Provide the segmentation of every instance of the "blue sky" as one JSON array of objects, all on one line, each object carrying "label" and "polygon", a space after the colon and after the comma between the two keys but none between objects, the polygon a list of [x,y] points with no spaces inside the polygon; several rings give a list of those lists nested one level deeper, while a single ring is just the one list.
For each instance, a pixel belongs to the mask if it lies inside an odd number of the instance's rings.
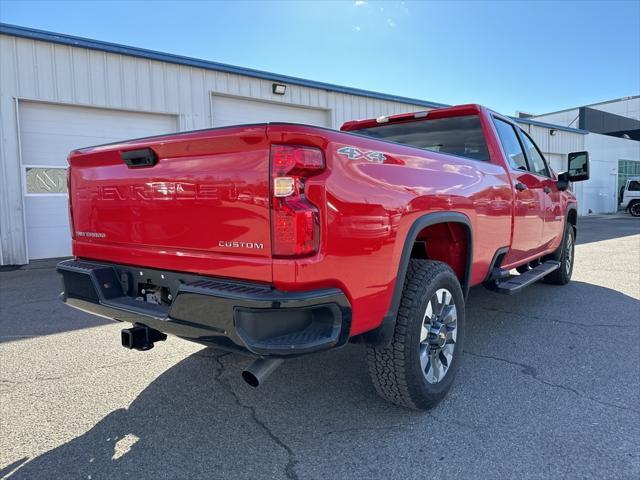
[{"label": "blue sky", "polygon": [[0,20],[4,22],[125,44],[354,87],[451,104],[477,102],[511,115],[517,110],[539,113],[640,93],[640,1],[566,2],[385,2],[363,1],[317,2],[214,2],[198,1],[90,2],[26,1],[0,0]]}]

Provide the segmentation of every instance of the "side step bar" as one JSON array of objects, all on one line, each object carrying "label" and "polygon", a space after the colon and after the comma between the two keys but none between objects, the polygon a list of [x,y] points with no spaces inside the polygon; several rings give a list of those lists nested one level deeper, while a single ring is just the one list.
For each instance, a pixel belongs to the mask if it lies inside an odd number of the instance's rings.
[{"label": "side step bar", "polygon": [[548,274],[560,268],[560,262],[550,260],[542,263],[524,273],[514,276],[512,276],[504,280],[497,280],[486,287],[498,293],[513,295],[518,293],[526,287],[536,282],[544,277]]}]

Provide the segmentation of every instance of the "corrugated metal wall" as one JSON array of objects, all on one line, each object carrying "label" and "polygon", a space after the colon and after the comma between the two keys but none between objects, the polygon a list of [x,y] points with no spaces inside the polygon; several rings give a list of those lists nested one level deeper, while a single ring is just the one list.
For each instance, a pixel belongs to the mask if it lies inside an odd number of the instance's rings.
[{"label": "corrugated metal wall", "polygon": [[285,96],[272,95],[272,81],[133,57],[4,35],[0,35],[0,186],[0,264],[21,264],[26,262],[24,221],[17,115],[17,99],[21,99],[147,112],[178,114],[181,131],[211,127],[211,93],[255,98],[280,103],[328,109],[333,127],[338,128],[344,121],[425,109],[426,107],[294,85],[289,85]]},{"label": "corrugated metal wall", "polygon": [[561,130],[556,130],[554,135],[550,135],[551,128],[521,123],[520,127],[530,135],[538,146],[552,163],[552,167],[557,171],[561,171],[566,170],[567,154],[573,152],[584,150],[585,135]]}]

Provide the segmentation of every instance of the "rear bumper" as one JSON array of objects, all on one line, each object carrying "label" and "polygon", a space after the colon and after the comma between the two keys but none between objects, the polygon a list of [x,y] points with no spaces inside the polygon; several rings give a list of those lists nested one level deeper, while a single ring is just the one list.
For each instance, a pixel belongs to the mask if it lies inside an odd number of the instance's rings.
[{"label": "rear bumper", "polygon": [[[288,357],[310,353],[339,346],[347,342],[350,330],[351,308],[345,294],[338,289],[327,289],[302,292],[282,292],[261,284],[243,283],[188,274],[82,260],[69,260],[59,263],[57,269],[63,278],[62,300],[70,306],[110,319],[144,325],[150,328],[197,342],[261,356]],[[158,305],[139,300],[139,287],[143,282],[165,287],[171,298],[169,302]]]}]

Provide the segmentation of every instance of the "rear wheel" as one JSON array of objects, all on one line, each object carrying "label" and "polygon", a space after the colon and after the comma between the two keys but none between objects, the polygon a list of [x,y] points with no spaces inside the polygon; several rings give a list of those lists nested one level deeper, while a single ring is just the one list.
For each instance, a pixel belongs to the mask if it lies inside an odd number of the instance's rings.
[{"label": "rear wheel", "polygon": [[367,350],[369,371],[376,390],[385,399],[398,405],[421,410],[432,408],[446,395],[454,380],[461,356],[465,330],[464,299],[458,279],[449,266],[441,262],[414,259],[410,261],[394,332],[390,345],[383,347],[368,345]]},{"label": "rear wheel", "polygon": [[555,260],[560,262],[560,267],[549,274],[544,279],[545,282],[554,284],[563,285],[568,283],[571,279],[573,268],[575,248],[575,231],[572,225],[568,223],[565,226],[565,230],[562,244],[550,259]]},{"label": "rear wheel", "polygon": [[628,208],[631,215],[636,217],[640,216],[640,201],[636,201],[632,203],[631,203]]}]

